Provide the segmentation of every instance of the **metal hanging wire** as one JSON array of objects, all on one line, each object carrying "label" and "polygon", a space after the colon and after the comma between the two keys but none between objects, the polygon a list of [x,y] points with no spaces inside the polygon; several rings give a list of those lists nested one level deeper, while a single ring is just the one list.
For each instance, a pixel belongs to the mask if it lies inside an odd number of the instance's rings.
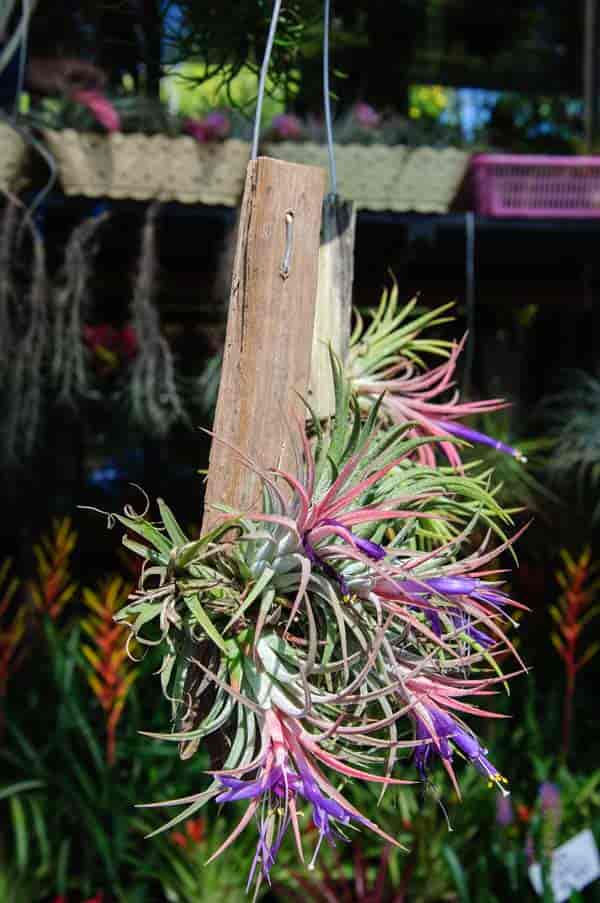
[{"label": "metal hanging wire", "polygon": [[266,80],[276,32],[281,6],[282,0],[275,0],[265,50],[261,67],[257,95],[257,103],[256,108],[250,160],[254,160],[257,156],[259,143],[262,109],[266,84]]},{"label": "metal hanging wire", "polygon": [[337,174],[334,148],[332,118],[330,88],[330,27],[331,11],[330,0],[324,0],[323,52],[323,101],[325,120],[328,156],[329,170],[330,192],[333,196],[337,195]]},{"label": "metal hanging wire", "polygon": [[467,393],[471,389],[475,339],[475,214],[469,210],[465,215],[465,287],[466,313],[468,337],[465,352],[465,359],[462,386],[462,390]]},{"label": "metal hanging wire", "polygon": [[[323,93],[323,102],[326,131],[330,192],[332,196],[337,195],[337,173],[334,148],[330,87],[330,38],[331,4],[330,0],[324,0],[323,51],[323,67],[322,71]],[[282,0],[274,0],[272,15],[264,53],[260,71],[250,159],[255,160],[258,154],[263,103],[269,66],[275,39],[276,31],[282,4]]]}]

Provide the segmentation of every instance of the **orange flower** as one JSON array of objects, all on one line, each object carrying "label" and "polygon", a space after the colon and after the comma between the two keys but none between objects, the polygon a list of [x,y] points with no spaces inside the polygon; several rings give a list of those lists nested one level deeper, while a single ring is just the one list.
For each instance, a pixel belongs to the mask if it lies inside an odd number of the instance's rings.
[{"label": "orange flower", "polygon": [[51,532],[44,535],[34,547],[37,574],[36,578],[28,583],[32,600],[37,609],[55,620],[59,617],[67,603],[74,597],[78,585],[72,580],[70,569],[70,558],[76,545],[78,533],[72,529],[72,521],[68,516],[60,520],[54,519]]},{"label": "orange flower", "polygon": [[119,576],[113,576],[102,583],[98,591],[87,588],[83,589],[83,599],[91,614],[81,623],[91,642],[81,648],[91,667],[88,677],[89,683],[105,714],[107,735],[106,752],[108,764],[114,764],[116,753],[116,731],[130,688],[137,674],[127,654],[126,640],[127,628],[121,624],[115,624],[113,616],[124,604],[132,588]]},{"label": "orange flower", "polygon": [[176,845],[186,850],[202,843],[205,833],[205,821],[202,817],[197,819],[191,819],[187,820],[184,826],[185,833],[180,831],[171,833],[171,842]]},{"label": "orange flower", "polygon": [[516,811],[518,819],[523,823],[527,824],[531,819],[532,813],[532,809],[521,803],[516,806]]}]

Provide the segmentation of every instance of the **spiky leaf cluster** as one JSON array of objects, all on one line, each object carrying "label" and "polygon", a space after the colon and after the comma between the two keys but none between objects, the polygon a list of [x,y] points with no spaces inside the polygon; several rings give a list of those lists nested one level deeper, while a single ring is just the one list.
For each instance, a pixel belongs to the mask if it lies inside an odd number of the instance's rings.
[{"label": "spiky leaf cluster", "polygon": [[222,524],[199,539],[190,541],[163,500],[158,500],[159,522],[129,510],[115,517],[127,531],[122,542],[145,561],[140,584],[116,618],[128,624],[137,646],[158,646],[162,654],[160,685],[172,708],[171,730],[153,737],[179,744],[182,757],[192,756],[202,742],[208,745],[214,769],[212,782],[195,796],[165,804],[183,807],[161,830],[189,817],[210,800],[252,799],[239,831],[256,815],[259,820],[258,864],[266,878],[286,827],[292,822],[301,856],[295,799],[297,793],[310,800],[320,839],[330,839],[333,824],[342,835],[359,824],[380,830],[342,798],[322,772],[323,765],[344,778],[372,780],[385,788],[415,776],[406,757],[412,754],[423,778],[435,753],[458,788],[452,762],[453,747],[500,787],[502,782],[470,728],[462,720],[462,713],[488,714],[461,700],[466,695],[490,693],[489,687],[503,680],[498,660],[513,647],[503,631],[513,602],[489,578],[488,566],[509,543],[504,532],[511,524],[490,490],[489,475],[421,466],[412,454],[435,439],[411,435],[411,423],[385,430],[376,401],[366,418],[338,360],[332,357],[337,410],[325,429],[315,417],[298,431],[302,462],[300,476],[273,469],[264,472],[244,458],[263,483],[263,506],[251,515],[224,510]]}]

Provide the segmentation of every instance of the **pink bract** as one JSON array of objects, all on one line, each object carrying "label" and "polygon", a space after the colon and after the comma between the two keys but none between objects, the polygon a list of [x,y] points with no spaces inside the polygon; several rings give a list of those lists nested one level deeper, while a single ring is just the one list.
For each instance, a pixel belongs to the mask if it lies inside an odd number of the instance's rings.
[{"label": "pink bract", "polygon": [[100,124],[109,132],[114,132],[119,131],[121,126],[119,114],[111,102],[102,94],[98,91],[94,90],[86,90],[82,89],[76,91],[71,95],[73,100],[90,110]]}]

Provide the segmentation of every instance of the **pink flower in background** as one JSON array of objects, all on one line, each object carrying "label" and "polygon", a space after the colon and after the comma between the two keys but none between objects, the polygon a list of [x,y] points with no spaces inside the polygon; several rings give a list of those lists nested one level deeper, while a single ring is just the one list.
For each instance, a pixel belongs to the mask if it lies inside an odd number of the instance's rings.
[{"label": "pink flower in background", "polygon": [[72,92],[71,99],[90,110],[100,124],[109,132],[120,131],[120,118],[117,111],[109,100],[100,92],[96,90],[90,90],[83,89]]},{"label": "pink flower in background", "polygon": [[301,121],[296,115],[283,113],[274,117],[271,124],[272,128],[280,138],[294,140],[302,137],[303,131],[303,127]]},{"label": "pink flower in background", "polygon": [[200,143],[206,143],[209,139],[207,131],[204,126],[203,122],[201,120],[193,119],[189,119],[185,121],[183,128],[185,132],[186,132],[197,141]]},{"label": "pink flower in background", "polygon": [[216,111],[209,114],[202,120],[205,128],[211,137],[216,138],[224,138],[229,134],[231,127],[230,119],[225,113]]},{"label": "pink flower in background", "polygon": [[358,102],[354,107],[354,115],[359,124],[365,129],[377,128],[381,123],[381,115],[370,105],[364,102]]},{"label": "pink flower in background", "polygon": [[231,126],[229,117],[224,112],[214,112],[209,114],[201,119],[187,119],[184,124],[184,130],[199,143],[205,143],[223,138],[229,134]]}]

